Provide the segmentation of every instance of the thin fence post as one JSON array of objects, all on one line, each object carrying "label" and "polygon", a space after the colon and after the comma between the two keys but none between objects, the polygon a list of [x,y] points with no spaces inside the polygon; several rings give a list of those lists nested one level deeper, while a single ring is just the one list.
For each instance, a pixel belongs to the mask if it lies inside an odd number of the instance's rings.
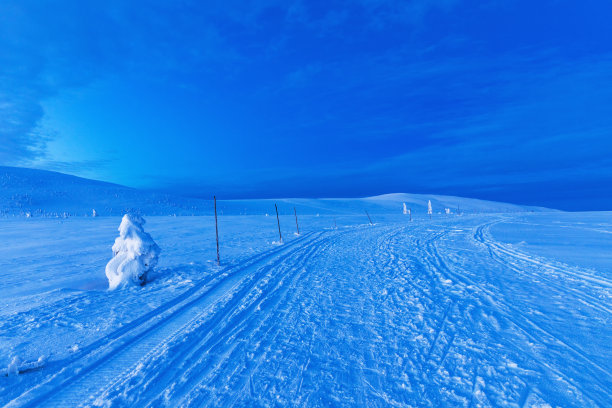
[{"label": "thin fence post", "polygon": [[277,218],[278,229],[279,233],[279,237],[280,243],[283,243],[282,238],[282,236],[280,226],[279,216],[278,211],[277,205],[275,202],[275,206]]},{"label": "thin fence post", "polygon": [[367,211],[366,209],[365,211],[367,216],[369,220],[370,225],[374,225],[373,224],[368,212]]},{"label": "thin fence post", "polygon": [[336,219],[334,217],[334,224],[336,230],[337,228]]},{"label": "thin fence post", "polygon": [[294,206],[294,211],[296,223],[297,235],[300,235],[298,221],[296,209]]},{"label": "thin fence post", "polygon": [[216,240],[217,258],[217,262],[219,266],[220,264],[220,260],[219,245],[218,228],[217,211],[216,196],[213,196],[214,200],[215,220]]},{"label": "thin fence post", "polygon": [[411,209],[410,207],[409,212],[410,221],[412,221],[412,214]]}]

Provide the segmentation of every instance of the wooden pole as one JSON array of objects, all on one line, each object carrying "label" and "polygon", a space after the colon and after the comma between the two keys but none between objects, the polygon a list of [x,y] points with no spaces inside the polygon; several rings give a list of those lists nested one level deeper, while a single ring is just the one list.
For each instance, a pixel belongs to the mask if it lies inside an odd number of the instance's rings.
[{"label": "wooden pole", "polygon": [[296,209],[294,206],[294,211],[296,223],[297,234],[300,235],[298,221],[297,216]]},{"label": "wooden pole", "polygon": [[373,224],[368,212],[367,211],[366,209],[365,211],[367,216],[369,220],[370,225],[374,225]]},{"label": "wooden pole", "polygon": [[279,216],[278,211],[277,204],[275,203],[276,214],[277,216],[277,220],[279,235],[280,243],[282,243],[282,236],[280,226]]},{"label": "wooden pole", "polygon": [[216,239],[217,258],[217,262],[219,266],[220,264],[220,259],[219,246],[218,227],[217,213],[216,196],[214,196],[214,201],[215,219]]},{"label": "wooden pole", "polygon": [[336,230],[337,228],[336,219],[334,217],[334,224]]},{"label": "wooden pole", "polygon": [[410,221],[412,221],[412,217],[411,208],[409,210]]}]

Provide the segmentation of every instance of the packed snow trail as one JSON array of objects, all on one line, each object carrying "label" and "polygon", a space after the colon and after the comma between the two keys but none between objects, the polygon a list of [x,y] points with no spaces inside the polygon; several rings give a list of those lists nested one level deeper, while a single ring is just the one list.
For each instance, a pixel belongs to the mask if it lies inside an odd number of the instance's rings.
[{"label": "packed snow trail", "polygon": [[[100,340],[70,360],[59,362],[60,371],[18,398],[34,406],[41,403],[52,407],[56,399],[59,406],[75,406],[80,400],[80,393],[92,391],[89,387],[96,388],[103,384],[108,375],[111,379],[115,372],[125,370],[131,359],[139,358],[156,346],[166,347],[169,341],[186,333],[194,323],[197,324],[202,314],[206,314],[223,303],[239,302],[245,293],[282,260],[292,261],[294,255],[307,249],[308,245],[297,246],[301,241],[310,239],[320,234],[309,234],[284,246],[247,261],[233,268],[220,272],[216,278],[192,289],[133,322]],[[80,391],[74,395],[69,391],[74,388]],[[70,397],[66,400],[60,397],[65,394]],[[74,373],[65,373],[71,369]]]},{"label": "packed snow trail", "polygon": [[38,373],[36,384],[27,382],[28,373],[20,375],[9,400],[0,400],[10,406],[347,406],[547,406],[605,407],[609,405],[612,390],[610,308],[611,278],[592,271],[524,253],[493,238],[489,228],[507,218],[490,216],[426,220],[410,223],[363,225],[310,233],[225,269],[64,360],[51,362]]}]

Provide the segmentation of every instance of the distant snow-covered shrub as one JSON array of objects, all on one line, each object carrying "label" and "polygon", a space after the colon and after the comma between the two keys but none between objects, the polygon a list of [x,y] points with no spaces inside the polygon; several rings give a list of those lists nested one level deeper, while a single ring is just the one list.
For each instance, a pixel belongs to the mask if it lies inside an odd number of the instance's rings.
[{"label": "distant snow-covered shrub", "polygon": [[106,275],[109,281],[109,288],[113,289],[130,283],[143,285],[146,281],[148,272],[152,270],[157,264],[160,248],[153,240],[149,234],[144,231],[143,227],[145,220],[138,215],[132,214],[125,214],[119,227],[119,237],[117,237],[112,248],[114,256],[109,262],[106,267]]}]

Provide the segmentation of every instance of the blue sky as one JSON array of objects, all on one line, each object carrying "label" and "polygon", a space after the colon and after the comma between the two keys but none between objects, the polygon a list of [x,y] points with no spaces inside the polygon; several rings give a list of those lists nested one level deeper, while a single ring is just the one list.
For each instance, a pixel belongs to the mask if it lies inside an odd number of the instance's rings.
[{"label": "blue sky", "polygon": [[612,10],[612,1],[462,1],[458,0],[254,1],[8,1],[0,2],[0,164],[47,169],[134,186],[196,196],[234,198],[298,196],[303,197],[364,196],[392,192],[441,193],[569,209],[612,209]]}]

